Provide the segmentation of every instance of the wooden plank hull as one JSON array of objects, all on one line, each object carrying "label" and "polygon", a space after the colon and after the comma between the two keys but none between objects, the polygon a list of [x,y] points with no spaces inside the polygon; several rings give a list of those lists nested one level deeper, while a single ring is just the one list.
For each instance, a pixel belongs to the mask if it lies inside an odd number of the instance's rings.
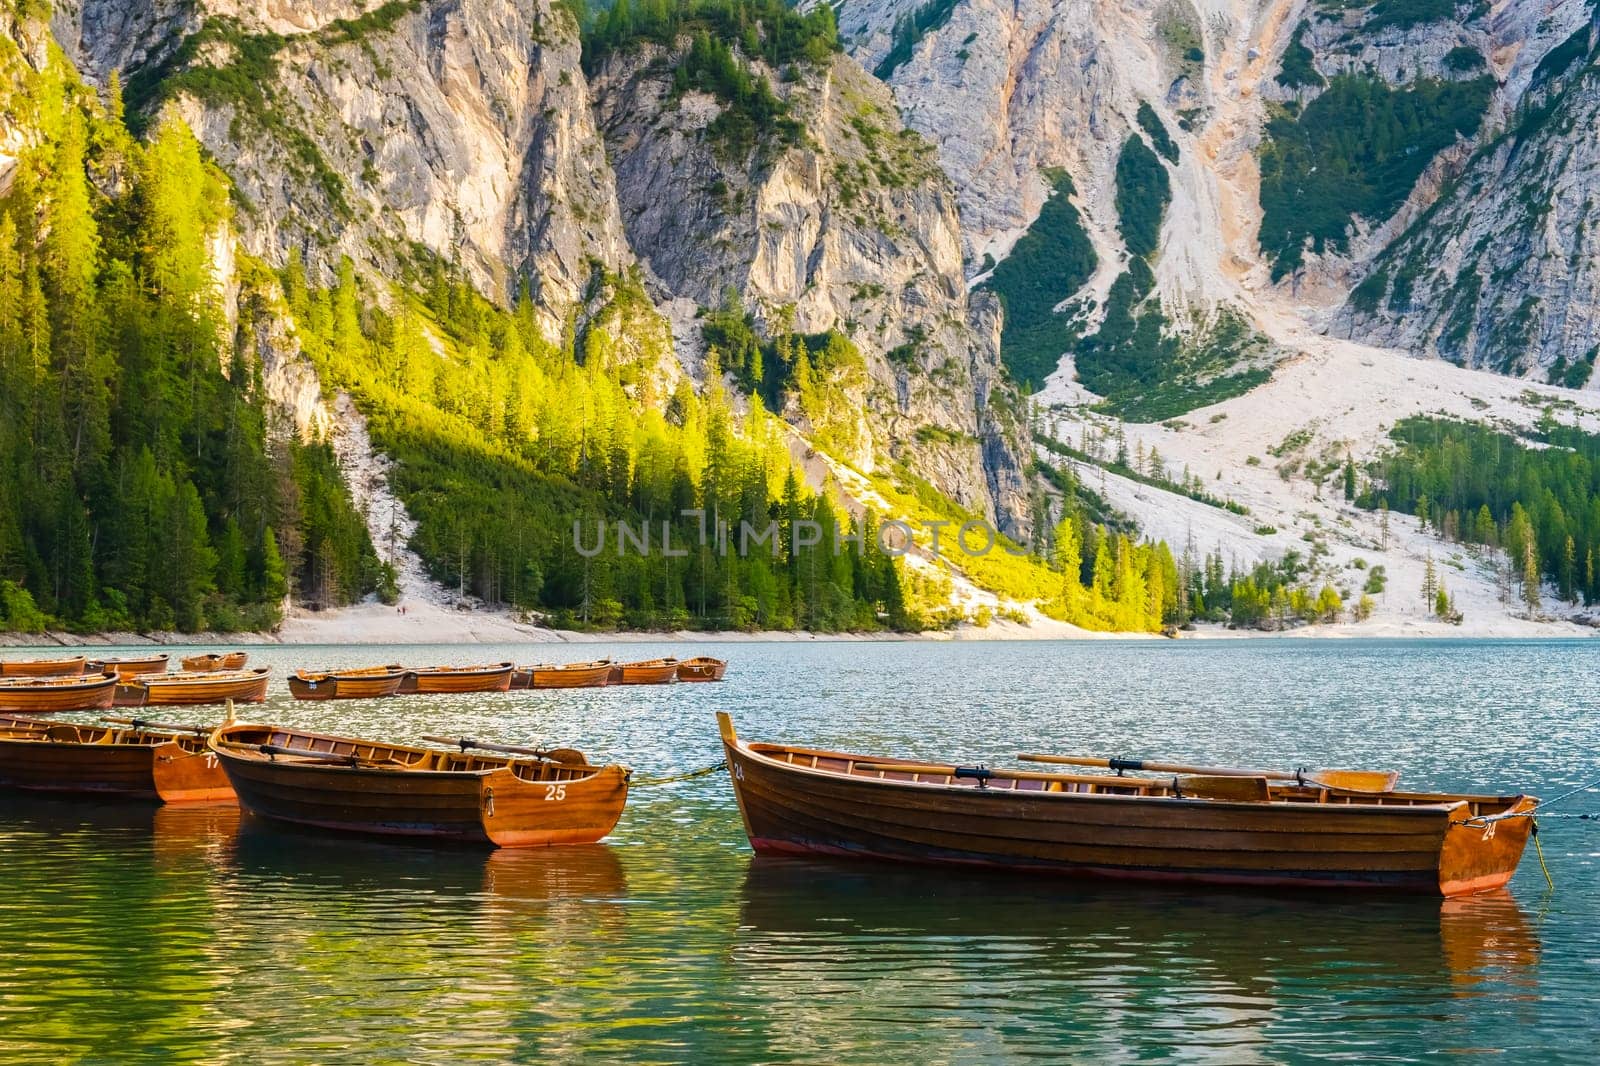
[{"label": "wooden plank hull", "polygon": [[526,687],[533,689],[561,689],[599,687],[608,685],[612,667],[610,663],[544,669],[534,668],[528,671],[529,683]]},{"label": "wooden plank hull", "polygon": [[237,673],[222,672],[139,677],[122,686],[125,692],[143,688],[144,696],[141,706],[172,706],[218,704],[231,700],[237,703],[259,703],[266,699],[270,676],[269,669],[260,668],[252,671]]},{"label": "wooden plank hull", "polygon": [[[328,830],[500,847],[527,847],[598,842],[613,829],[626,801],[628,772],[620,767],[571,766],[384,745],[350,738],[315,737],[272,727],[234,726],[219,729],[211,742],[239,797],[240,805],[253,815]],[[380,763],[354,765],[299,757],[282,749],[356,754]],[[460,765],[465,769],[415,769],[399,763],[424,753],[417,766]],[[277,755],[265,755],[249,746],[265,743],[280,749]]]},{"label": "wooden plank hull", "polygon": [[309,677],[290,675],[288,685],[292,697],[301,700],[366,699],[390,697],[397,694],[405,673],[399,670],[381,674],[360,674],[354,675],[332,674]]},{"label": "wooden plank hull", "polygon": [[134,731],[63,725],[49,725],[41,729],[0,728],[0,787],[67,794],[110,795],[172,803],[232,801],[233,793],[215,755],[206,750],[204,737],[149,736],[140,741]]},{"label": "wooden plank hull", "polygon": [[[1447,896],[1501,887],[1513,874],[1528,836],[1529,819],[1504,820],[1488,831],[1460,824],[1477,810],[1469,802],[1256,802],[1048,791],[1049,786],[978,788],[973,780],[938,783],[850,771],[851,761],[882,762],[840,753],[805,753],[800,765],[787,763],[776,746],[742,744],[729,729],[724,738],[730,773],[751,844],[758,852],[868,857],[888,860],[993,867],[1022,872],[1251,886],[1394,890]],[[1536,802],[1527,797],[1496,798],[1498,808],[1527,810]]]},{"label": "wooden plank hull", "polygon": [[114,673],[99,676],[78,678],[62,681],[22,678],[10,679],[21,683],[10,684],[0,681],[0,711],[28,714],[36,714],[109,709],[113,706],[115,690],[118,680]]},{"label": "wooden plank hull", "polygon": [[87,661],[82,655],[57,659],[23,660],[0,661],[0,677],[42,677],[76,675],[84,673]]},{"label": "wooden plank hull", "polygon": [[677,680],[684,682],[714,682],[723,680],[728,664],[724,661],[706,657],[701,657],[680,662],[677,669]]},{"label": "wooden plank hull", "polygon": [[189,672],[237,671],[244,669],[248,661],[248,653],[237,651],[226,653],[209,653],[187,657],[181,660],[183,670]]},{"label": "wooden plank hull", "polygon": [[86,668],[86,672],[97,673],[112,672],[121,678],[125,678],[154,673],[165,673],[168,667],[169,655],[163,654],[149,656],[113,658],[91,661]]},{"label": "wooden plank hull", "polygon": [[448,694],[502,692],[509,690],[515,668],[508,662],[491,667],[473,668],[439,668],[407,671],[398,688],[399,694]]},{"label": "wooden plank hull", "polygon": [[676,659],[646,662],[622,664],[613,668],[610,683],[625,685],[645,685],[664,684],[672,682],[677,679],[678,665]]}]

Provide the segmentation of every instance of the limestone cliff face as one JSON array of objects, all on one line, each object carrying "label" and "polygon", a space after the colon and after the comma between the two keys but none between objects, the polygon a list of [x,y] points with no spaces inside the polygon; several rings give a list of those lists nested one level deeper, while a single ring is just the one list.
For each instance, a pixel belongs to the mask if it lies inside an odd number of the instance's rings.
[{"label": "limestone cliff face", "polygon": [[1016,532],[1026,512],[1016,432],[1003,415],[997,346],[982,313],[975,322],[962,272],[962,236],[953,193],[926,141],[901,125],[888,90],[843,55],[790,81],[763,70],[805,132],[794,144],[770,139],[753,148],[730,147],[708,130],[723,110],[715,97],[695,91],[676,95],[659,47],[613,56],[594,81],[597,114],[616,176],[626,234],[661,299],[718,308],[730,292],[765,324],[792,307],[795,329],[806,334],[836,329],[854,341],[866,358],[867,379],[852,390],[857,425],[844,458],[869,472],[886,460],[903,460],[965,506],[994,515]]},{"label": "limestone cliff face", "polygon": [[1367,275],[1334,322],[1336,333],[1439,356],[1461,364],[1578,387],[1600,385],[1591,378],[1600,343],[1600,137],[1600,28],[1587,23],[1574,35],[1568,63],[1552,63],[1535,79],[1508,128],[1468,160],[1426,213],[1373,261]]},{"label": "limestone cliff face", "polygon": [[[125,83],[143,77],[158,96],[169,96],[235,182],[243,204],[239,226],[246,249],[276,264],[297,248],[311,265],[329,270],[342,254],[391,277],[399,276],[416,247],[463,266],[484,291],[505,300],[524,279],[544,310],[552,336],[579,301],[596,265],[620,272],[631,263],[617,212],[611,175],[593,125],[573,20],[546,0],[332,0],[269,0],[264,4],[211,0],[178,4],[163,0],[78,0],[80,6],[57,15],[57,28],[91,71],[103,77],[114,66],[132,66]],[[175,25],[195,35],[189,47],[170,47]],[[238,79],[262,79],[259,96],[238,90]],[[164,55],[153,42],[169,41]]]},{"label": "limestone cliff face", "polygon": [[896,22],[932,6],[923,0],[846,0],[839,10],[840,31],[854,57],[889,80],[907,123],[933,141],[958,193],[969,259],[976,265],[989,250],[1001,255],[1036,216],[1049,191],[1040,173],[1050,167],[1066,168],[1079,188],[1090,223],[1113,229],[1109,192],[1116,155],[1142,99],[1160,108],[1202,107],[1206,91],[1199,64],[1186,58],[1173,41],[1205,40],[1199,17],[1186,0],[955,0],[945,21],[919,35],[911,48],[893,54]]},{"label": "limestone cliff face", "polygon": [[1442,357],[1457,363],[1577,387],[1600,385],[1592,379],[1600,338],[1600,168],[1600,15],[1589,14],[1562,39],[1548,40],[1568,5],[1538,26],[1543,37],[1501,51],[1507,85],[1524,87],[1481,148],[1462,159],[1427,206],[1365,268],[1364,277],[1333,321],[1334,333]]}]

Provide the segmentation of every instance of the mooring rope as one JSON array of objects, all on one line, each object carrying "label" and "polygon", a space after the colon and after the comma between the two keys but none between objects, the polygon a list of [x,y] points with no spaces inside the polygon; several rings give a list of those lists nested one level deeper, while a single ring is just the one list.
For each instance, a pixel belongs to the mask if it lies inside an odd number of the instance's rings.
[{"label": "mooring rope", "polygon": [[632,788],[660,786],[703,777],[725,770],[728,766],[725,759],[712,765],[684,773],[664,777],[635,779],[631,783]]},{"label": "mooring rope", "polygon": [[[1493,823],[1512,818],[1538,818],[1541,812],[1577,794],[1600,787],[1600,778],[1565,792],[1549,800],[1544,801],[1525,811],[1511,811],[1490,815],[1475,816],[1464,820],[1460,824],[1476,828],[1485,828]],[[1580,815],[1575,817],[1583,818],[1588,817]]]},{"label": "mooring rope", "polygon": [[1538,824],[1536,820],[1532,825],[1531,835],[1539,862],[1549,890],[1553,891],[1554,887],[1553,880],[1547,866],[1539,838]]}]

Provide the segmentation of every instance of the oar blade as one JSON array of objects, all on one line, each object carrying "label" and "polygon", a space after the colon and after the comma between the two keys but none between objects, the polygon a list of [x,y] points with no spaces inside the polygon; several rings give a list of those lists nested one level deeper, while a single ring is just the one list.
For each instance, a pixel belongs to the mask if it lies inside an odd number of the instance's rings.
[{"label": "oar blade", "polygon": [[1323,770],[1307,771],[1304,776],[1307,781],[1325,788],[1356,792],[1385,793],[1394,791],[1399,779],[1399,771]]}]

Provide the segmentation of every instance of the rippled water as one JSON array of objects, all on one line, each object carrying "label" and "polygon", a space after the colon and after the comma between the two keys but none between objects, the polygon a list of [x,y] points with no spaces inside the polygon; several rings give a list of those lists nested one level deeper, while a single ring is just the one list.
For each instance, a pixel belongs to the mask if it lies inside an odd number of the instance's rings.
[{"label": "rippled water", "polygon": [[[390,1061],[618,1059],[933,1063],[1045,1058],[1243,1062],[1337,1058],[1360,1063],[1502,1050],[1502,1061],[1592,1061],[1600,983],[1600,822],[1548,820],[1541,838],[1557,890],[1549,894],[1531,850],[1509,893],[1449,902],[1142,888],[833,862],[752,858],[725,777],[636,790],[610,843],[580,848],[482,853],[324,836],[259,824],[229,808],[177,808],[0,796],[0,1060]],[[434,732],[576,745],[656,777],[718,760],[714,709],[731,710],[743,735],[972,762],[1027,749],[1399,768],[1412,788],[1524,789],[1548,796],[1600,775],[1600,716],[1591,705],[1600,643],[1270,642],[1040,644],[744,644],[701,650],[733,660],[726,684],[317,704],[291,702],[282,690],[248,716],[398,740]],[[529,659],[528,648],[267,649],[252,654],[280,674],[293,665]],[[559,648],[570,658],[655,655],[653,646]],[[1563,809],[1600,814],[1600,795],[1587,793]]]}]

